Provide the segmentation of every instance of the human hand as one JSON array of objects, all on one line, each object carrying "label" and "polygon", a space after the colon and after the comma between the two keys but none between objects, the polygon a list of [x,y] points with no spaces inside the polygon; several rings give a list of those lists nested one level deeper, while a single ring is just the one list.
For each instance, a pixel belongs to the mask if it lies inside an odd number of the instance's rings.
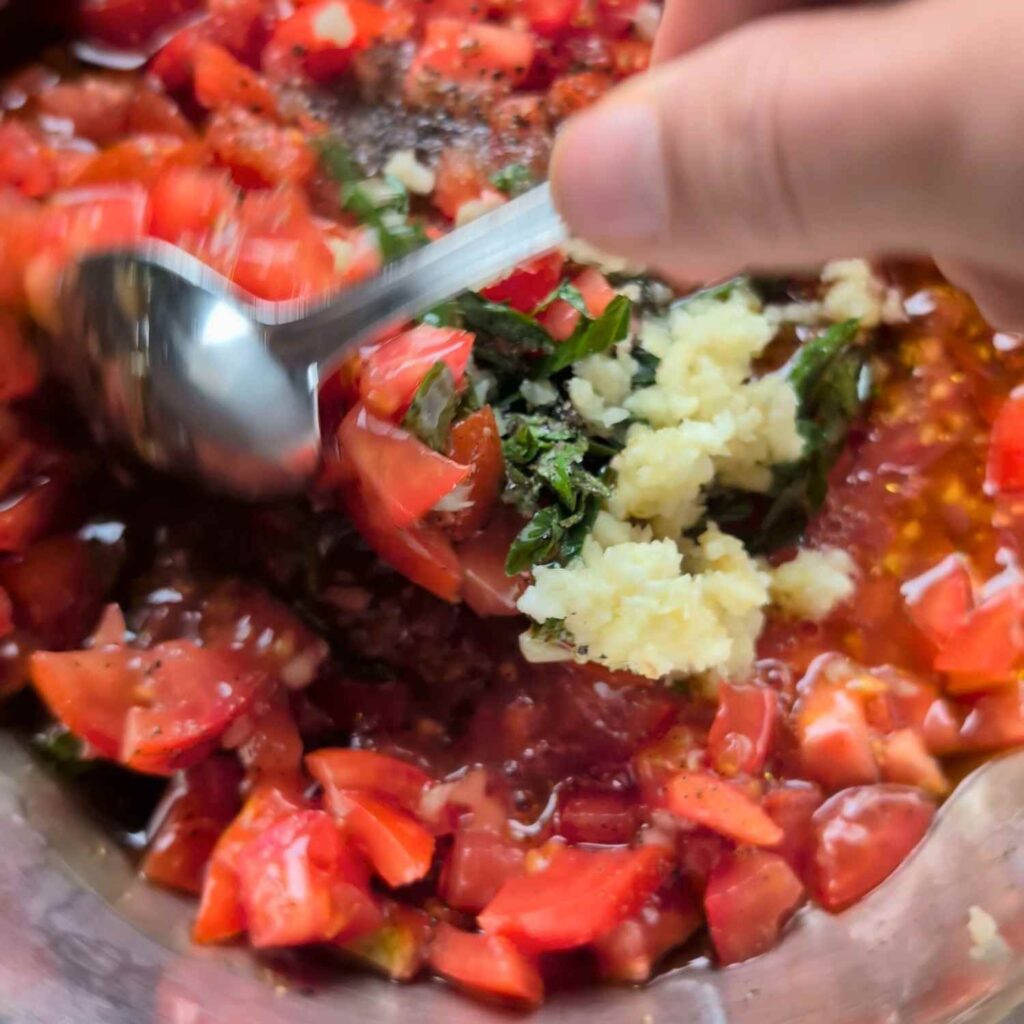
[{"label": "human hand", "polygon": [[572,231],[599,245],[675,277],[709,280],[744,267],[799,267],[840,255],[931,252],[947,275],[972,293],[993,324],[1024,329],[1024,80],[1017,67],[1019,40],[1024,38],[1024,6],[1018,1],[909,0],[885,7],[855,5],[812,12],[793,0],[670,0],[655,48],[656,67],[568,123],[555,146],[551,173],[556,199]]}]

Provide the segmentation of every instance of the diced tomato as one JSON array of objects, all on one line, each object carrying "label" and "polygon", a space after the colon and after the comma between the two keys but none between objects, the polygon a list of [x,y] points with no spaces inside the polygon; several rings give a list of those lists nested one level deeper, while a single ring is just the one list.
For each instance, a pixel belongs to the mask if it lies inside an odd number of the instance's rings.
[{"label": "diced tomato", "polygon": [[69,184],[80,186],[132,181],[151,183],[170,168],[195,166],[204,162],[205,154],[200,143],[183,139],[176,135],[137,135],[102,150],[85,160],[69,177]]},{"label": "diced tomato", "polygon": [[546,866],[534,873],[508,880],[477,919],[486,932],[505,936],[527,951],[534,952],[573,948],[590,943],[635,913],[660,883],[667,868],[668,853],[663,848],[652,845],[630,850],[587,851],[569,848],[554,850]]},{"label": "diced tomato", "polygon": [[855,787],[837,794],[819,808],[813,820],[816,839],[815,862],[815,897],[826,910],[837,912],[856,902],[887,878],[905,859],[925,835],[935,812],[935,805],[914,787],[889,784]]},{"label": "diced tomato", "polygon": [[206,143],[218,161],[229,168],[238,184],[247,188],[257,188],[282,184],[302,184],[311,177],[316,167],[316,157],[300,129],[278,126],[244,109],[234,107],[214,112],[206,128]]},{"label": "diced tomato", "polygon": [[33,346],[27,339],[16,318],[10,313],[0,310],[0,402],[9,402],[29,395],[38,387],[40,376],[39,359]]},{"label": "diced tomato", "polygon": [[275,6],[263,0],[207,0],[209,39],[229,50],[232,54],[251,66],[256,66],[260,53],[269,36],[268,20],[274,15]]},{"label": "diced tomato", "polygon": [[58,184],[57,158],[52,149],[36,139],[26,127],[17,121],[6,121],[0,124],[0,186],[9,186],[17,189],[25,196],[40,197],[50,193]]},{"label": "diced tomato", "polygon": [[561,120],[594,104],[611,88],[613,81],[612,76],[605,72],[588,70],[562,75],[553,82],[548,91],[547,102],[548,113],[554,120]]},{"label": "diced tomato", "polygon": [[46,244],[56,246],[69,255],[76,255],[86,251],[134,241],[145,234],[148,221],[148,192],[141,184],[128,182],[121,184],[99,185],[68,190],[57,194],[45,209],[42,232]]},{"label": "diced tomato", "polygon": [[778,699],[775,691],[766,686],[723,683],[719,688],[719,706],[708,737],[708,748],[712,765],[722,775],[755,774],[763,769],[779,715]]},{"label": "diced tomato", "polygon": [[154,183],[150,195],[150,232],[157,237],[189,247],[187,239],[194,239],[210,230],[219,219],[226,217],[237,209],[238,201],[237,193],[226,172],[196,168],[175,168],[166,172]]},{"label": "diced tomato", "polygon": [[974,701],[963,723],[960,736],[963,746],[969,751],[993,751],[1024,743],[1024,681],[988,694],[984,694]]},{"label": "diced tomato", "polygon": [[134,133],[175,136],[187,141],[197,141],[197,133],[176,103],[168,96],[150,83],[140,83],[133,93],[128,115],[128,126],[130,131]]},{"label": "diced tomato", "polygon": [[196,98],[201,105],[209,109],[218,109],[229,106],[237,106],[258,115],[273,117],[277,109],[276,99],[268,84],[253,70],[240,62],[225,49],[212,43],[200,42],[194,52],[194,86]]},{"label": "diced tomato", "polygon": [[824,799],[821,789],[816,784],[799,780],[787,780],[766,793],[762,801],[764,812],[782,829],[783,837],[772,849],[786,860],[801,879],[808,880],[813,855],[814,835],[812,823],[813,815]]},{"label": "diced tomato", "polygon": [[651,63],[652,51],[652,45],[645,40],[628,38],[615,40],[611,44],[612,51],[613,69],[617,78],[628,78],[647,70]]},{"label": "diced tomato", "polygon": [[123,649],[60,653],[40,652],[31,657],[32,682],[55,715],[70,729],[107,757],[117,758],[135,770],[163,774],[187,763],[188,757],[216,737],[250,705],[267,678],[230,653],[201,648],[188,641],[170,641],[146,651]]},{"label": "diced tomato", "polygon": [[272,597],[261,587],[229,580],[216,586],[203,601],[201,636],[205,646],[220,647],[244,653],[247,659],[293,691],[311,684],[328,653],[327,642],[310,629],[291,608]]},{"label": "diced tomato", "polygon": [[58,534],[32,544],[19,556],[0,564],[0,584],[14,603],[15,624],[29,631],[38,643],[58,650],[78,645],[96,622],[110,578],[94,558],[89,545],[74,535]]},{"label": "diced tomato", "polygon": [[434,928],[432,919],[422,910],[391,901],[386,903],[383,922],[367,933],[353,938],[342,933],[334,943],[338,948],[364,965],[376,969],[393,981],[411,981],[425,963]]},{"label": "diced tomato", "polygon": [[1018,585],[1000,591],[973,609],[958,627],[953,630],[935,658],[934,668],[949,675],[945,688],[954,695],[987,690],[1011,683],[1024,658],[1024,594]]},{"label": "diced tomato", "polygon": [[520,0],[521,9],[533,30],[544,36],[555,36],[568,29],[581,7],[581,0]]},{"label": "diced tomato", "polygon": [[888,782],[899,783],[916,786],[935,796],[943,796],[949,791],[949,784],[940,764],[929,752],[920,734],[913,729],[900,729],[882,738],[879,759],[883,779]]},{"label": "diced tomato", "polygon": [[246,735],[237,745],[238,758],[245,770],[247,786],[251,788],[269,782],[285,785],[292,784],[299,786],[303,751],[303,743],[285,691],[278,686],[269,696],[257,698],[248,716],[250,720]]},{"label": "diced tomato", "polygon": [[460,207],[466,203],[478,199],[489,186],[489,182],[480,165],[472,154],[464,150],[449,148],[442,152],[436,171],[433,204],[450,219],[454,220]]},{"label": "diced tomato", "polygon": [[250,841],[279,821],[305,809],[301,795],[291,789],[272,785],[257,787],[246,801],[241,811],[217,841],[205,875],[198,912],[193,928],[193,941],[204,944],[227,941],[240,934],[246,927],[246,919],[241,899],[238,872],[240,854]]},{"label": "diced tomato", "polygon": [[344,849],[340,833],[329,815],[322,811],[308,810],[295,813],[272,824],[243,847],[237,857],[240,895],[250,943],[257,948],[295,945],[331,939],[345,926],[366,891],[366,872]]},{"label": "diced tomato", "polygon": [[155,34],[199,5],[200,0],[76,0],[75,15],[77,24],[83,32],[113,46],[129,49],[145,45]]},{"label": "diced tomato", "polygon": [[[480,617],[509,616],[519,614],[516,603],[526,587],[526,580],[522,575],[511,577],[506,574],[505,568],[508,551],[522,524],[519,516],[500,508],[487,525],[472,537],[458,544],[457,553],[463,577],[462,590],[464,601]],[[453,513],[457,523],[460,513]]]},{"label": "diced tomato", "polygon": [[38,248],[40,227],[42,219],[42,208],[36,203],[27,199],[12,188],[0,186],[0,302],[20,311],[25,304],[24,268]]},{"label": "diced tomato", "polygon": [[555,816],[555,830],[570,843],[581,844],[619,845],[629,843],[634,839],[639,825],[639,809],[635,794],[610,790],[573,790],[560,797]]},{"label": "diced tomato", "polygon": [[306,765],[310,773],[324,788],[328,794],[341,790],[354,790],[390,797],[415,814],[418,810],[424,789],[432,781],[425,771],[408,762],[369,750],[336,748],[328,748],[316,751],[306,756]]},{"label": "diced tomato", "polygon": [[711,936],[719,961],[724,965],[741,962],[765,952],[774,945],[783,927],[805,898],[804,886],[786,861],[777,854],[761,850],[743,850],[727,856],[712,871],[704,899],[704,905]]},{"label": "diced tomato", "polygon": [[440,530],[423,524],[417,524],[405,530],[398,530],[384,521],[356,483],[343,488],[342,497],[345,508],[360,534],[375,553],[386,563],[416,584],[446,601],[453,602],[458,599],[462,582],[461,567],[449,540]]},{"label": "diced tomato", "polygon": [[528,1006],[538,1005],[543,997],[543,982],[536,964],[529,959],[508,940],[499,936],[465,932],[442,921],[436,931],[430,951],[430,964],[441,976],[472,992],[507,1000]]},{"label": "diced tomato", "polygon": [[538,319],[541,325],[556,341],[566,341],[574,333],[581,320],[581,313],[575,306],[563,299],[556,299],[539,315]]},{"label": "diced tomato", "polygon": [[328,806],[344,831],[368,858],[374,870],[389,886],[400,887],[420,880],[430,871],[435,845],[434,837],[410,814],[363,792],[331,789],[325,794]]},{"label": "diced tomato", "polygon": [[536,41],[529,32],[499,25],[467,21],[448,17],[437,17],[427,23],[422,43],[409,70],[406,93],[414,98],[425,83],[438,79],[486,87],[490,90],[506,93],[525,79],[533,62]]},{"label": "diced tomato", "polygon": [[1024,489],[1024,396],[1014,393],[1003,405],[993,425],[990,438],[986,478],[986,486],[997,492],[1016,492]]},{"label": "diced tomato", "polygon": [[186,89],[192,81],[195,53],[198,45],[209,36],[209,19],[205,18],[181,29],[171,36],[154,56],[149,66],[149,71],[168,91],[177,92]]},{"label": "diced tomato", "polygon": [[332,81],[347,70],[355,53],[368,47],[385,33],[389,21],[386,12],[375,4],[358,0],[319,0],[302,6],[292,15],[277,25],[263,53],[263,67],[268,74],[279,80],[287,80],[303,72],[316,82]]},{"label": "diced tomato", "polygon": [[439,883],[439,892],[446,904],[456,909],[470,913],[478,913],[493,899],[506,881],[523,873],[525,850],[492,832],[475,829],[460,829],[456,834]]},{"label": "diced tomato", "polygon": [[555,250],[550,253],[535,258],[519,266],[505,277],[482,290],[484,297],[491,301],[506,304],[524,313],[530,313],[558,286],[565,260],[560,250]]},{"label": "diced tomato", "polygon": [[45,114],[72,122],[76,136],[89,139],[101,145],[119,142],[129,129],[129,118],[133,102],[133,87],[126,81],[94,74],[84,76],[74,81],[62,82],[40,93],[35,102]]},{"label": "diced tomato", "polygon": [[237,814],[242,803],[239,792],[242,774],[237,762],[227,756],[215,756],[201,762],[173,779],[147,830],[149,838],[141,871],[147,879],[165,886],[196,894],[201,893],[204,869],[220,836]]},{"label": "diced tomato", "polygon": [[617,293],[602,273],[594,268],[586,268],[573,279],[573,284],[581,294],[588,313],[593,318],[598,318],[604,313],[608,305],[617,297]]},{"label": "diced tomato", "polygon": [[916,626],[937,646],[942,646],[962,623],[974,606],[973,582],[968,564],[961,555],[951,555],[925,574],[903,584],[901,590],[906,602],[907,613]]},{"label": "diced tomato", "polygon": [[[467,507],[448,514],[445,525],[449,533],[456,539],[466,539],[482,528],[490,518],[504,478],[504,460],[499,429],[492,408],[487,405],[452,426],[448,454],[457,463],[469,466],[471,471],[466,488]],[[518,529],[519,525],[517,521],[511,525]]]},{"label": "diced tomato", "polygon": [[409,527],[421,520],[444,496],[452,492],[470,474],[470,469],[440,455],[408,432],[377,417],[361,405],[353,408],[342,423],[337,436],[346,456],[355,468],[362,486],[392,525],[399,530]]},{"label": "diced tomato", "polygon": [[830,790],[877,781],[879,774],[864,708],[859,700],[842,689],[823,684],[813,684],[802,694],[796,710],[796,728],[802,772],[809,778],[820,783]]},{"label": "diced tomato", "polygon": [[385,342],[366,356],[360,380],[360,393],[365,404],[374,414],[390,419],[406,409],[423,379],[436,363],[445,362],[457,383],[461,382],[474,344],[474,335],[466,331],[421,324]]},{"label": "diced tomato", "polygon": [[678,886],[666,893],[658,893],[635,915],[596,940],[594,944],[600,972],[603,978],[620,983],[639,984],[648,981],[659,961],[668,953],[685,943],[702,924],[702,914],[693,898],[686,889]]},{"label": "diced tomato", "polygon": [[756,846],[773,846],[783,839],[782,831],[754,800],[734,785],[708,773],[683,771],[673,776],[666,787],[666,806],[676,815],[741,843]]},{"label": "diced tomato", "polygon": [[550,127],[543,97],[538,94],[516,93],[497,102],[490,111],[489,123],[496,138],[504,140],[521,140],[536,136],[542,136],[548,132]]}]

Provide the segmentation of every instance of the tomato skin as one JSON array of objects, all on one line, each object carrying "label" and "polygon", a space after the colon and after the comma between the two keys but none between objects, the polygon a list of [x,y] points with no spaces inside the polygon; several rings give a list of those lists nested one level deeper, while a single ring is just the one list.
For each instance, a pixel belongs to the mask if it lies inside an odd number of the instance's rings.
[{"label": "tomato skin", "polygon": [[95,0],[76,0],[76,22],[84,33],[114,46],[129,49],[145,44],[159,31],[175,20],[199,6],[201,0]]},{"label": "tomato skin", "polygon": [[771,849],[782,856],[805,883],[809,880],[814,846],[813,815],[825,800],[820,787],[815,784],[798,780],[788,780],[766,793],[762,801],[763,810],[783,830],[783,839]]},{"label": "tomato skin", "polygon": [[[145,651],[122,648],[61,653],[37,652],[31,659],[32,682],[55,716],[104,755],[142,772],[166,775],[200,753],[236,718],[248,708],[267,678],[230,653],[198,647],[188,641],[169,641]],[[137,703],[142,696],[148,704]]]},{"label": "tomato skin", "polygon": [[544,992],[543,983],[537,966],[508,940],[498,936],[466,932],[455,928],[445,922],[441,922],[434,936],[430,952],[430,965],[441,975],[452,982],[467,989],[527,1006],[536,1006],[542,1001]]},{"label": "tomato skin", "polygon": [[449,539],[438,529],[422,524],[417,524],[405,530],[398,530],[386,522],[374,510],[372,500],[368,500],[356,482],[350,482],[342,491],[343,504],[358,531],[373,551],[386,563],[413,582],[446,601],[453,602],[458,600],[462,584],[462,571]]},{"label": "tomato skin", "polygon": [[445,524],[447,532],[456,540],[465,540],[482,528],[490,518],[501,489],[504,478],[505,466],[499,430],[492,407],[485,406],[452,426],[448,454],[455,463],[469,466],[471,471],[467,481],[466,508],[447,514]]},{"label": "tomato skin", "polygon": [[388,17],[380,7],[362,0],[319,0],[301,6],[294,14],[278,23],[263,54],[263,67],[268,74],[279,80],[287,80],[303,73],[316,82],[331,81],[347,71],[356,52],[367,47],[384,34],[388,24]]},{"label": "tomato skin", "polygon": [[412,526],[424,517],[439,501],[467,478],[470,469],[440,455],[408,432],[376,417],[360,404],[349,412],[338,431],[339,444],[355,469],[365,493],[372,497],[375,505],[394,528],[401,530]]},{"label": "tomato skin", "polygon": [[307,808],[297,790],[275,785],[259,786],[251,793],[239,813],[219,838],[207,867],[198,910],[193,926],[192,936],[194,941],[201,944],[217,943],[232,939],[246,929],[246,920],[240,894],[238,871],[240,853],[250,841],[277,822]]},{"label": "tomato skin", "polygon": [[963,556],[952,554],[922,576],[903,584],[901,591],[905,599],[907,613],[916,626],[937,646],[941,647],[962,623],[974,606],[974,587],[969,567]]},{"label": "tomato skin", "polygon": [[886,879],[905,859],[926,834],[935,812],[935,805],[916,788],[892,784],[854,787],[836,794],[816,811],[813,820],[816,842],[814,865],[815,873],[815,899],[827,910],[837,912],[855,903]]},{"label": "tomato skin", "polygon": [[668,851],[656,846],[646,846],[631,850],[586,851],[572,848],[555,849],[548,864],[541,871],[508,880],[477,919],[485,932],[505,936],[527,952],[541,952],[573,948],[590,943],[633,914],[658,886],[667,868]]},{"label": "tomato skin", "polygon": [[1022,611],[1024,588],[1018,585],[1000,591],[973,609],[951,633],[935,658],[934,669],[948,675],[947,692],[957,695],[987,690],[1010,684],[1024,657],[1024,615]]},{"label": "tomato skin", "polygon": [[564,798],[560,797],[556,813],[556,832],[573,844],[585,843],[607,845],[625,844],[633,840],[639,826],[639,809],[635,795],[614,791],[594,791],[578,790],[567,793]]},{"label": "tomato skin", "polygon": [[199,142],[185,140],[175,135],[138,135],[104,149],[86,160],[72,175],[69,183],[80,186],[132,181],[150,184],[168,168],[202,164],[206,157]]},{"label": "tomato skin", "polygon": [[147,830],[149,837],[141,871],[148,880],[168,887],[195,894],[202,891],[203,872],[220,836],[238,812],[241,803],[239,791],[243,776],[238,765],[231,757],[215,756],[201,762],[173,779]]},{"label": "tomato skin", "polygon": [[596,319],[601,316],[618,294],[601,272],[594,268],[588,267],[578,274],[573,280],[573,284],[582,296],[589,316]]},{"label": "tomato skin", "polygon": [[713,768],[722,775],[755,774],[763,769],[773,738],[779,715],[777,694],[767,686],[724,683],[719,688],[719,706],[708,737],[708,749]]},{"label": "tomato skin", "polygon": [[431,867],[435,845],[434,837],[410,815],[384,801],[355,790],[332,790],[326,793],[327,805],[345,832],[367,857],[376,873],[392,888],[408,885],[425,877]]},{"label": "tomato skin", "polygon": [[747,795],[735,786],[708,773],[683,771],[675,774],[666,786],[666,807],[676,815],[703,827],[708,828],[739,843],[757,846],[774,846],[783,839],[783,832],[768,815]]},{"label": "tomato skin", "polygon": [[258,697],[248,714],[250,728],[237,747],[238,758],[245,771],[246,784],[249,789],[268,784],[299,787],[301,783],[301,768],[303,752],[303,742],[290,706],[286,691],[278,687],[267,697]]},{"label": "tomato skin", "polygon": [[38,386],[40,378],[40,364],[35,349],[26,337],[17,319],[10,313],[0,309],[0,402],[9,402],[33,393]]},{"label": "tomato skin", "polygon": [[796,710],[796,727],[802,774],[832,791],[853,785],[869,784],[878,780],[879,772],[863,707],[858,699],[839,688],[831,686],[822,681],[809,686],[801,697]]},{"label": "tomato skin", "polygon": [[556,341],[566,341],[574,333],[581,320],[581,314],[572,304],[563,299],[555,299],[540,315],[538,319],[541,324]]},{"label": "tomato skin", "polygon": [[723,966],[744,961],[765,952],[776,943],[780,931],[805,899],[805,888],[785,860],[777,854],[761,850],[743,850],[728,855],[713,869],[703,900],[711,936],[719,961]]},{"label": "tomato skin", "polygon": [[128,83],[99,75],[86,75],[74,82],[61,82],[40,93],[36,100],[42,111],[49,115],[69,120],[73,125],[76,136],[89,139],[99,145],[112,144],[121,140],[129,129],[129,119],[133,101],[133,89]]},{"label": "tomato skin", "polygon": [[150,232],[156,237],[190,248],[189,241],[209,231],[218,220],[235,211],[238,203],[237,193],[226,171],[195,168],[175,168],[167,171],[154,182],[150,195]]},{"label": "tomato skin", "polygon": [[358,902],[358,892],[365,889],[366,880],[358,865],[344,850],[341,836],[329,815],[322,811],[308,810],[297,812],[276,822],[244,846],[238,855],[239,890],[250,943],[257,948],[297,945],[332,939],[344,926]]},{"label": "tomato skin", "polygon": [[521,10],[534,31],[545,36],[556,36],[569,28],[582,5],[580,0],[520,0]]},{"label": "tomato skin", "polygon": [[702,926],[702,915],[694,899],[684,887],[677,886],[667,892],[656,893],[636,915],[624,921],[594,943],[600,973],[603,979],[626,984],[640,984],[650,979],[656,966],[663,956],[687,941]]},{"label": "tomato skin", "polygon": [[493,832],[470,828],[457,831],[440,880],[439,891],[446,904],[458,910],[470,913],[479,913],[496,895],[506,881],[523,873],[525,851]]},{"label": "tomato skin", "polygon": [[33,136],[27,128],[17,121],[0,122],[0,186],[9,186],[17,189],[27,197],[37,198],[52,192],[58,183],[58,172],[56,154]]},{"label": "tomato skin", "polygon": [[989,443],[989,450],[986,475],[986,487],[999,493],[1014,493],[1024,489],[1024,395],[1012,394],[1003,405],[993,425]]},{"label": "tomato skin", "polygon": [[998,750],[1024,743],[1024,683],[1018,683],[981,696],[973,702],[960,730],[960,742],[962,749],[979,752]]},{"label": "tomato skin", "polygon": [[436,171],[434,192],[432,197],[434,205],[450,219],[454,220],[460,207],[466,203],[478,199],[489,186],[489,182],[480,165],[471,153],[453,148],[442,151]]},{"label": "tomato skin", "polygon": [[471,332],[421,324],[385,342],[366,356],[360,379],[360,394],[364,403],[374,413],[388,419],[395,417],[407,408],[423,379],[437,362],[445,362],[457,384],[462,381],[475,339]]},{"label": "tomato skin", "polygon": [[273,117],[276,113],[277,105],[273,92],[257,73],[236,59],[224,48],[208,42],[200,42],[195,49],[193,69],[195,94],[199,103],[208,109],[218,109],[222,107],[237,106],[259,115]]},{"label": "tomato skin", "polygon": [[922,737],[916,730],[908,728],[895,731],[882,738],[879,759],[883,779],[888,782],[916,786],[937,797],[945,796],[949,789],[949,784],[940,764],[929,752]]},{"label": "tomato skin", "polygon": [[413,764],[369,750],[337,748],[325,748],[307,755],[305,762],[310,773],[324,788],[328,794],[340,790],[353,790],[387,796],[414,813],[418,811],[424,789],[432,782],[429,775]]},{"label": "tomato skin", "polygon": [[466,604],[481,618],[514,616],[518,614],[517,602],[526,587],[526,580],[522,575],[511,577],[506,574],[505,567],[509,547],[521,528],[519,516],[498,514],[474,536],[458,544],[456,549],[462,576],[462,596]]},{"label": "tomato skin", "polygon": [[418,99],[423,89],[429,90],[438,79],[457,82],[467,87],[475,87],[503,95],[524,81],[533,62],[535,47],[534,39],[528,32],[498,25],[472,22],[450,17],[437,17],[427,23],[423,39],[407,75],[406,94],[412,101]]},{"label": "tomato skin", "polygon": [[537,257],[519,266],[503,278],[483,289],[481,294],[490,301],[506,304],[524,313],[530,313],[558,286],[565,260],[560,250]]}]

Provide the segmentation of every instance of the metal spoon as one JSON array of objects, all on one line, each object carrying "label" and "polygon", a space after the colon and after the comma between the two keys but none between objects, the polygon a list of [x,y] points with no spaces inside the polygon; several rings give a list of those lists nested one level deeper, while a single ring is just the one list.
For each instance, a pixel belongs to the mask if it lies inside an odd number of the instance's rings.
[{"label": "metal spoon", "polygon": [[567,235],[544,184],[391,265],[371,281],[320,303],[274,303],[237,296],[225,279],[180,249],[154,240],[133,249],[89,256],[69,271],[60,291],[59,315],[62,328],[53,338],[55,368],[67,379],[99,438],[121,442],[155,467],[196,478],[215,489],[249,497],[267,497],[301,490],[316,470],[320,447],[316,389],[347,352],[466,290],[482,286],[520,262],[562,243]]}]

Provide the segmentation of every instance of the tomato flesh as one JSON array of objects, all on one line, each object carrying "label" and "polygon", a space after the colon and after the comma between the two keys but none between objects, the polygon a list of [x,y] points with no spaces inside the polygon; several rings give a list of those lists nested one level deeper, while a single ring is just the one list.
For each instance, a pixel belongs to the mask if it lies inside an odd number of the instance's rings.
[{"label": "tomato flesh", "polygon": [[543,998],[543,983],[536,965],[506,939],[499,936],[464,932],[442,921],[435,934],[430,953],[430,963],[439,974],[457,984],[482,993],[529,1006],[538,1004]]},{"label": "tomato flesh", "polygon": [[763,686],[724,683],[719,689],[719,706],[708,737],[708,747],[713,767],[722,775],[755,774],[763,768],[773,737],[779,713],[777,697],[773,690]]},{"label": "tomato flesh", "polygon": [[816,844],[814,859],[815,881],[815,898],[826,909],[834,912],[842,910],[856,902],[886,879],[906,858],[927,832],[935,812],[934,804],[914,788],[890,784],[865,787],[855,787],[836,794],[815,812],[813,820]]},{"label": "tomato flesh", "polygon": [[332,748],[319,750],[307,756],[306,764],[309,771],[324,787],[328,794],[341,790],[354,790],[371,793],[391,798],[413,813],[418,810],[424,789],[430,784],[431,779],[423,770],[407,762],[368,750]]},{"label": "tomato flesh", "polygon": [[666,787],[666,805],[677,816],[717,832],[740,843],[758,846],[773,846],[783,839],[783,832],[753,800],[734,785],[710,774],[683,771],[673,776]]},{"label": "tomato flesh", "polygon": [[989,446],[986,480],[987,485],[997,491],[1013,493],[1024,489],[1024,396],[1012,395],[1002,407],[993,425]]}]

